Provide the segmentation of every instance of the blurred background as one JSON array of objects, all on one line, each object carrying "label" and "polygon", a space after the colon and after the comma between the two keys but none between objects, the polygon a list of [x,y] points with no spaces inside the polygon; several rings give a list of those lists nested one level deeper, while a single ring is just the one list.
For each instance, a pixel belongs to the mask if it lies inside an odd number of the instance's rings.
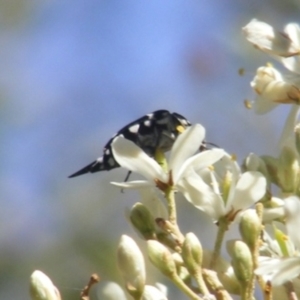
[{"label": "blurred background", "polygon": [[[120,283],[121,279],[116,269],[115,253],[121,234],[127,234],[138,240],[130,225],[125,221],[124,211],[140,199],[136,191],[123,192],[110,185],[110,181],[123,181],[127,172],[120,169],[69,179],[66,177],[99,157],[103,146],[114,133],[129,122],[156,109],[167,109],[185,116],[193,123],[201,123],[207,128],[207,140],[216,144],[237,155],[240,162],[249,152],[276,154],[276,147],[288,108],[280,107],[268,115],[257,116],[243,106],[244,99],[255,99],[249,84],[258,67],[271,59],[255,49],[243,38],[241,30],[253,17],[281,28],[288,22],[299,22],[299,1],[171,0],[160,1],[52,0],[0,0],[0,145],[1,161],[0,258],[0,299],[28,299],[28,285],[30,274],[37,268],[50,276],[61,292],[63,299],[79,299],[79,291],[86,283],[92,272],[97,272],[103,280],[114,280]],[[211,237],[215,229],[210,219],[192,207],[182,198],[178,196],[179,222],[184,233],[194,231],[206,247],[212,247]],[[147,269],[154,275],[148,277],[147,283],[152,284],[157,280],[173,286],[148,264]],[[184,299],[182,295],[170,288],[169,299]],[[241,78],[237,70],[244,67],[247,73]],[[140,246],[144,249],[144,242],[140,241]]]}]

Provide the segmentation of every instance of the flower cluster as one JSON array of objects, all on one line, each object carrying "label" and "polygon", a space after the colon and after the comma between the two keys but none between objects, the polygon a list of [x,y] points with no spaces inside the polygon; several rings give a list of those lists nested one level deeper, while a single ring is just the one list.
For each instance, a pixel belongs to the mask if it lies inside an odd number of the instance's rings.
[{"label": "flower cluster", "polygon": [[[270,55],[278,61],[287,69],[284,75],[270,64],[258,68],[255,77],[250,83],[257,95],[254,105],[255,111],[260,114],[264,114],[280,104],[291,104],[291,110],[285,124],[279,144],[279,153],[278,157],[266,155],[260,157],[252,153],[244,160],[244,168],[248,170],[258,170],[264,175],[268,182],[269,197],[264,203],[264,210],[262,217],[265,224],[271,224],[272,237],[268,231],[264,231],[262,244],[255,274],[259,276],[264,284],[274,287],[274,294],[276,299],[288,299],[299,296],[300,281],[296,278],[300,275],[300,258],[299,254],[300,238],[298,232],[300,224],[299,218],[300,208],[300,176],[299,127],[296,123],[298,118],[299,110],[300,83],[299,79],[300,69],[299,59],[300,51],[300,28],[298,24],[292,23],[288,24],[281,33],[268,24],[254,19],[242,29],[248,41],[258,49]],[[276,195],[272,193],[275,189]]]},{"label": "flower cluster", "polygon": [[[242,29],[247,39],[257,48],[281,62],[287,70],[287,74],[283,74],[269,64],[258,68],[255,76],[250,84],[256,94],[254,109],[258,114],[264,114],[281,104],[291,104],[291,112],[287,119],[279,145],[279,154],[275,157],[267,155],[259,156],[252,152],[245,158],[241,168],[233,156],[220,148],[203,148],[205,137],[205,128],[199,124],[190,126],[178,136],[167,158],[160,152],[154,158],[150,157],[137,145],[121,136],[116,137],[111,144],[114,158],[121,167],[141,175],[142,179],[126,182],[111,182],[114,186],[138,191],[139,199],[128,211],[128,220],[145,246],[148,258],[158,271],[168,278],[188,299],[232,299],[233,295],[238,295],[243,299],[254,299],[254,286],[259,286],[262,293],[272,299],[296,299],[300,294],[300,257],[299,253],[300,239],[298,232],[300,224],[300,125],[296,124],[299,110],[300,98],[300,27],[296,24],[288,24],[282,32],[278,32],[271,26],[254,19]],[[122,234],[117,251],[117,265],[123,280],[120,284],[109,282],[100,292],[100,299],[127,299],[128,294],[134,300],[168,300],[168,288],[159,283],[149,285],[144,255],[134,238]],[[216,226],[217,232],[213,249],[205,250],[195,232],[183,233],[177,220],[176,197],[180,194],[199,211],[199,215],[206,214],[211,221],[209,226]],[[33,300],[41,299],[56,300],[61,299],[58,291],[49,278],[39,271],[35,271],[31,278],[31,295]],[[232,240],[226,240],[226,233],[234,223],[238,224],[240,236]],[[88,299],[89,289],[95,279],[83,290],[81,299]],[[221,256],[224,243],[231,260],[227,261]]]}]

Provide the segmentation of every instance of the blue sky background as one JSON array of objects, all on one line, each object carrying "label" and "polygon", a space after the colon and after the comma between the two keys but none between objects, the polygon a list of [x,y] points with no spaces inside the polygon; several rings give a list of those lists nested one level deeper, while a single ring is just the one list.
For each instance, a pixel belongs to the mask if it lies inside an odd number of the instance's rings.
[{"label": "blue sky background", "polygon": [[[223,1],[219,0],[113,1],[102,0],[29,1],[16,0],[0,2],[0,151],[1,155],[0,266],[0,299],[30,299],[27,295],[29,276],[34,269],[41,269],[51,277],[66,299],[75,299],[91,273],[98,272],[104,280],[121,280],[115,272],[115,249],[122,233],[137,237],[124,217],[124,210],[138,200],[138,196],[133,190],[122,194],[108,182],[125,179],[126,170],[117,170],[79,177],[71,180],[66,177],[100,156],[102,147],[113,134],[127,123],[145,114],[158,109],[166,109],[180,113],[194,123],[202,123],[207,129],[207,140],[225,148],[229,152],[237,154],[240,162],[250,152],[276,154],[276,145],[288,108],[282,107],[266,116],[257,116],[243,107],[243,99],[254,97],[249,85],[257,67],[271,60],[247,43],[240,30],[254,17],[282,28],[285,23],[299,20],[299,8],[294,1]],[[215,230],[210,220],[179,197],[179,218],[184,232],[195,231],[206,246],[212,246],[211,233]],[[237,70],[243,66],[247,75],[240,77]],[[154,271],[149,283],[159,279]],[[181,295],[171,294],[170,299],[181,299]]]}]

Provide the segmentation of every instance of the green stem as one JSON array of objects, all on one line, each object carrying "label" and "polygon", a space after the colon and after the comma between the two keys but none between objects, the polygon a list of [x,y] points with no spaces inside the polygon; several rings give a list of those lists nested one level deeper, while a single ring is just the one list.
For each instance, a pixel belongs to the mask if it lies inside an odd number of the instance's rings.
[{"label": "green stem", "polygon": [[202,275],[208,287],[213,293],[216,297],[216,299],[221,300],[233,300],[229,293],[227,291],[222,284],[219,279],[216,272],[206,269],[202,269]]},{"label": "green stem", "polygon": [[[253,266],[253,268],[251,276],[249,281],[247,284],[246,289],[246,293],[245,291],[247,298],[245,299],[252,299],[255,288],[255,283],[256,277],[254,273],[254,271],[258,266],[259,249],[260,245],[260,235],[258,235],[252,249],[250,248],[252,256]],[[261,224],[262,221],[263,205],[260,203],[256,205],[256,212],[259,218]],[[259,285],[263,288],[264,284],[262,280],[262,277],[258,276],[260,277],[257,277]]]},{"label": "green stem", "polygon": [[242,300],[251,300],[251,298],[249,299],[248,296],[247,290],[247,286],[241,285],[240,286],[241,295],[240,293],[241,298],[240,299]]},{"label": "green stem", "polygon": [[[169,221],[174,225],[178,224],[177,223],[177,216],[175,200],[173,186],[169,185],[164,192],[165,192],[165,197],[167,201],[169,217]],[[169,172],[168,167],[167,161],[163,152],[159,149],[157,149],[154,156],[155,160],[159,163],[163,170],[167,173]],[[170,172],[168,176],[172,176]]]},{"label": "green stem", "polygon": [[229,222],[228,221],[226,218],[227,217],[222,217],[219,219],[218,226],[218,231],[217,235],[213,252],[210,264],[210,269],[214,270],[215,268],[216,263],[220,255],[221,248],[222,246],[223,240],[225,236],[226,230],[227,232]]},{"label": "green stem", "polygon": [[169,221],[174,225],[178,224],[177,223],[177,215],[175,199],[174,195],[174,191],[172,187],[170,187],[165,191],[165,195],[167,202],[169,218]]},{"label": "green stem", "polygon": [[200,297],[189,288],[182,280],[177,274],[173,274],[173,277],[172,275],[171,279],[175,285],[191,299],[194,300],[202,300],[204,299]]},{"label": "green stem", "polygon": [[200,268],[196,274],[194,274],[194,277],[196,281],[198,286],[201,293],[202,294],[205,296],[205,295],[209,295],[210,294],[208,289],[203,279],[202,272],[202,271]]},{"label": "green stem", "polygon": [[168,172],[168,164],[166,158],[164,154],[164,152],[159,149],[158,149],[155,151],[154,158],[166,173]]},{"label": "green stem", "polygon": [[[255,270],[258,266],[259,250],[261,241],[259,236],[254,246],[253,253],[252,251],[253,259],[253,270]],[[262,277],[263,276],[256,276],[257,281],[264,295],[264,299],[267,300],[272,300],[272,291],[268,293],[265,292],[266,286],[266,285]],[[263,211],[264,208],[262,203],[257,203],[255,207],[256,211],[257,214],[261,223],[262,223]],[[253,280],[253,285],[252,292],[254,291],[255,287],[255,277]]]},{"label": "green stem", "polygon": [[177,223],[177,216],[175,199],[174,195],[174,191],[172,187],[169,187],[165,192],[165,196],[167,200],[169,219],[166,223],[169,233],[172,233],[173,236],[176,240],[179,247],[181,247],[184,240],[184,237],[180,230],[180,229]]},{"label": "green stem", "polygon": [[[250,280],[248,281],[246,286],[245,287],[245,294],[246,298],[245,299],[249,300],[253,299],[253,295],[255,287],[255,281],[256,277],[254,273],[255,268],[253,267],[252,273],[250,277]],[[252,255],[252,260],[254,259]],[[254,267],[254,264],[253,265]]]}]

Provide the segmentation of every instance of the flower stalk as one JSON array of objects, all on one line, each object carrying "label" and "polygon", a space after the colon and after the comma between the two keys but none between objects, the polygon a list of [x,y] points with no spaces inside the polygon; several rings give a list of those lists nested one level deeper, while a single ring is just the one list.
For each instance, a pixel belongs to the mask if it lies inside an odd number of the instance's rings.
[{"label": "flower stalk", "polygon": [[192,289],[188,287],[178,275],[177,273],[174,273],[170,278],[175,285],[184,293],[190,298],[188,299],[197,300],[204,300],[204,299],[197,295]]},{"label": "flower stalk", "polygon": [[221,217],[218,222],[218,229],[212,256],[210,264],[210,269],[214,270],[216,266],[216,263],[220,255],[220,253],[224,238],[230,222],[228,221],[227,217]]},{"label": "flower stalk", "polygon": [[167,203],[169,217],[169,221],[174,225],[178,224],[177,223],[177,212],[176,208],[175,195],[174,190],[172,186],[170,186],[166,189],[165,194],[165,196]]}]

